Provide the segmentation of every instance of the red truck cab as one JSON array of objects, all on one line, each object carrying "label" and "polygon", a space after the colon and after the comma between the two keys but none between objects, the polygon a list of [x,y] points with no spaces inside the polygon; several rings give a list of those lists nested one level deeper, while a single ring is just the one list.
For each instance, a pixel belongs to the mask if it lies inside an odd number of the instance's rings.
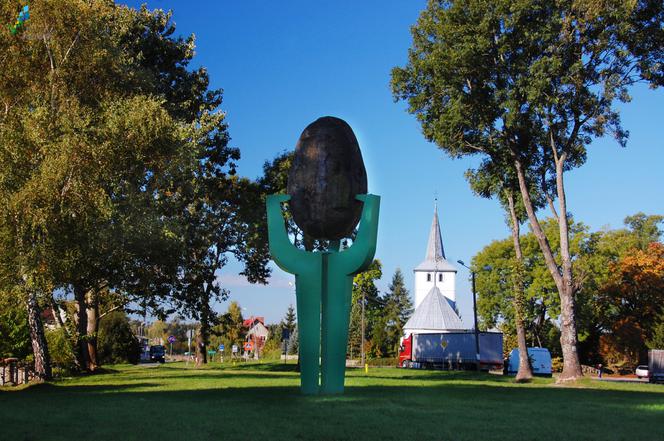
[{"label": "red truck cab", "polygon": [[399,367],[409,367],[410,363],[412,359],[412,345],[413,337],[411,333],[407,338],[402,339],[399,350]]}]

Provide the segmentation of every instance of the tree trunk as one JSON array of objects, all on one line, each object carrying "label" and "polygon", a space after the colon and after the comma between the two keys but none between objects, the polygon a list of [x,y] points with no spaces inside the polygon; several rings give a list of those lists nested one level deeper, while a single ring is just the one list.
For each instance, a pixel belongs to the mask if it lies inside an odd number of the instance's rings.
[{"label": "tree trunk", "polygon": [[28,321],[33,351],[34,357],[34,362],[35,378],[39,381],[47,381],[52,379],[52,373],[50,359],[47,342],[45,336],[36,294],[33,291],[28,294],[27,306],[28,314]]},{"label": "tree trunk", "polygon": [[200,339],[199,344],[201,355],[201,361],[203,364],[207,364],[207,346],[209,342],[209,323],[205,320],[201,321],[200,334]]},{"label": "tree trunk", "polygon": [[[561,302],[561,344],[563,352],[563,371],[558,381],[575,380],[583,376],[576,347],[577,343],[576,328],[574,313],[574,295],[572,282],[571,263],[569,256],[568,243],[566,239],[564,246],[561,240],[561,256],[563,256],[563,276],[561,274],[552,252],[550,245],[543,231],[535,213],[534,206],[531,200],[522,164],[518,159],[513,159],[518,179],[520,191],[532,230],[537,240],[546,262],[547,267],[555,282]],[[567,239],[567,217],[563,189],[559,217],[559,225],[564,225],[564,234]],[[562,186],[562,174],[557,173],[558,192],[560,199]],[[565,268],[565,251],[567,254],[569,267]],[[563,226],[560,230],[562,238],[563,232]]]},{"label": "tree trunk", "polygon": [[199,331],[196,335],[196,366],[199,367],[207,362],[206,355],[206,347],[201,334],[200,328]]},{"label": "tree trunk", "polygon": [[51,308],[52,308],[55,321],[57,330],[58,329],[65,329],[63,321],[60,312],[60,307],[58,303],[56,301],[52,293],[50,296],[51,304]]},{"label": "tree trunk", "polygon": [[577,346],[578,340],[575,315],[575,287],[573,277],[571,257],[569,247],[569,229],[564,186],[564,163],[567,155],[563,154],[556,161],[556,182],[559,204],[559,214],[558,219],[560,238],[560,247],[562,266],[563,289],[561,293],[561,344],[563,355],[563,372],[559,378],[561,381],[572,380],[582,377],[583,375],[578,355]]},{"label": "tree trunk", "polygon": [[525,297],[523,277],[523,256],[520,244],[520,227],[514,203],[514,196],[512,191],[508,191],[507,196],[511,220],[511,228],[515,251],[515,255],[516,259],[513,277],[514,289],[514,301],[515,317],[519,355],[519,366],[516,378],[516,382],[527,382],[531,380],[533,376],[532,370],[527,350],[526,335],[524,325],[524,309]]},{"label": "tree trunk", "polygon": [[98,294],[96,290],[92,289],[87,292],[86,297],[86,312],[87,324],[86,331],[87,337],[88,365],[87,367],[89,371],[94,372],[99,366],[97,354],[97,337],[99,326],[99,313]]},{"label": "tree trunk", "polygon": [[79,287],[75,287],[74,291],[76,310],[76,359],[79,370],[83,371],[87,370],[88,364],[87,329],[87,318],[86,295],[85,290]]}]

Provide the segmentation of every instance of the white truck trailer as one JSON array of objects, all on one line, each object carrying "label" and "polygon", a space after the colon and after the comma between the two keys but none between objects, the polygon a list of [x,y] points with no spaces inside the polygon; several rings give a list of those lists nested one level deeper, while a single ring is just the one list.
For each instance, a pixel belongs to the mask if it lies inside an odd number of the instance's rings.
[{"label": "white truck trailer", "polygon": [[664,350],[660,349],[654,349],[648,351],[648,372],[649,382],[654,383],[660,382],[664,382]]},{"label": "white truck trailer", "polygon": [[[451,332],[411,334],[402,340],[399,356],[399,366],[403,368],[446,369],[476,369],[477,365],[475,334],[473,330]],[[479,332],[479,338],[480,370],[503,369],[503,334],[499,332]]]}]

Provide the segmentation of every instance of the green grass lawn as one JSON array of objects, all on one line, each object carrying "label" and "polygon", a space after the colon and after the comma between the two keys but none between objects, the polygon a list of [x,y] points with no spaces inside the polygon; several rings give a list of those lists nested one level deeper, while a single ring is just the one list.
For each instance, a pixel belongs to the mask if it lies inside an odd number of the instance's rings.
[{"label": "green grass lawn", "polygon": [[561,387],[549,379],[539,379],[528,385],[514,384],[510,378],[480,373],[401,370],[390,368],[375,368],[367,374],[360,370],[348,370],[345,395],[306,397],[299,394],[299,378],[292,365],[270,364],[226,365],[222,367],[217,363],[203,369],[196,369],[181,362],[156,367],[140,366],[115,366],[102,374],[73,378],[17,390],[0,389],[0,440],[287,440],[523,440],[530,439],[647,440],[664,439],[664,385],[610,383],[585,380],[573,386]]}]

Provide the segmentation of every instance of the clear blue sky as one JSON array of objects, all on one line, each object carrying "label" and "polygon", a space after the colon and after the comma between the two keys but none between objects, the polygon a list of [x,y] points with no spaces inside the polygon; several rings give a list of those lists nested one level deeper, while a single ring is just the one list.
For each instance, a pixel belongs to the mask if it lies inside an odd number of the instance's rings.
[{"label": "clear blue sky", "polygon": [[[429,227],[432,219],[434,194],[438,195],[444,247],[449,261],[460,259],[468,263],[474,254],[493,240],[507,237],[508,231],[497,202],[474,197],[462,175],[476,160],[452,160],[423,138],[415,118],[406,113],[404,103],[393,103],[389,85],[391,67],[405,64],[411,40],[409,29],[425,6],[426,0],[378,1],[221,1],[149,0],[148,8],[171,9],[179,35],[196,34],[197,48],[194,65],[208,68],[213,87],[225,89],[223,109],[227,114],[232,144],[241,149],[240,174],[254,178],[260,176],[262,164],[287,148],[292,150],[303,128],[320,116],[331,115],[345,119],[353,128],[359,140],[369,177],[369,191],[382,197],[377,257],[383,262],[384,275],[378,286],[384,292],[396,267],[401,267],[412,294],[412,270],[424,257]],[[639,211],[664,214],[664,92],[640,87],[634,90],[632,102],[621,107],[624,126],[631,134],[627,148],[623,149],[610,139],[597,139],[590,149],[586,166],[567,174],[568,207],[576,219],[598,229],[604,226],[621,227],[624,217]],[[237,275],[241,267],[233,263],[219,273],[222,282],[245,309],[244,315],[264,315],[269,323],[281,320],[289,303],[295,303],[294,291],[288,284],[293,278],[275,267],[270,286],[253,286]],[[461,314],[467,324],[472,324],[472,302],[466,269],[460,268],[456,292]],[[215,309],[224,311],[227,306],[221,303]],[[143,2],[125,1],[132,7]]]}]

